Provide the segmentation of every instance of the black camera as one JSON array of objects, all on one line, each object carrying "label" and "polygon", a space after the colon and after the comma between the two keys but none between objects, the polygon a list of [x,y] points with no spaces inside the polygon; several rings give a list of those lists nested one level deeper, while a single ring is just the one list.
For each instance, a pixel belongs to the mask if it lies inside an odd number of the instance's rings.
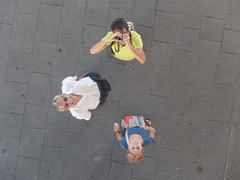
[{"label": "black camera", "polygon": [[114,38],[118,40],[118,41],[122,41],[124,39],[120,36],[118,36]]}]

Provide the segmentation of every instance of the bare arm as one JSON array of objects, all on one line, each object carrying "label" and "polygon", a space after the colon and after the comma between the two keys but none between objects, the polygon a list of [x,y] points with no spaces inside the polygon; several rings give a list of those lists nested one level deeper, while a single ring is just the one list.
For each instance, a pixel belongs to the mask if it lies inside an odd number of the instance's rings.
[{"label": "bare arm", "polygon": [[116,133],[116,137],[118,141],[120,141],[124,138],[123,137],[120,132],[121,131],[117,131]]},{"label": "bare arm", "polygon": [[114,130],[116,134],[116,139],[117,137],[118,141],[120,141],[124,138],[123,137],[120,132],[120,130],[119,123],[115,123],[114,126]]},{"label": "bare arm", "polygon": [[155,129],[153,127],[149,127],[149,131],[148,129],[149,133],[149,137],[152,137],[154,140],[155,134]]},{"label": "bare arm", "polygon": [[141,63],[144,64],[146,59],[145,54],[143,50],[143,48],[137,48],[137,49],[132,46],[130,42],[130,38],[129,35],[124,35],[123,39],[124,39],[123,41],[125,42],[127,46],[134,55],[137,60]]},{"label": "bare arm", "polygon": [[148,125],[146,125],[146,130],[150,131],[149,132],[149,136],[153,138],[154,140],[155,134],[155,129],[151,126],[152,124],[152,122],[148,119],[146,120]]},{"label": "bare arm", "polygon": [[90,48],[90,53],[92,54],[96,54],[100,52],[106,48],[107,46],[106,44],[108,43],[116,40],[115,37],[120,35],[120,33],[118,32],[116,33],[115,33],[111,36],[99,42],[92,46],[91,50]]}]

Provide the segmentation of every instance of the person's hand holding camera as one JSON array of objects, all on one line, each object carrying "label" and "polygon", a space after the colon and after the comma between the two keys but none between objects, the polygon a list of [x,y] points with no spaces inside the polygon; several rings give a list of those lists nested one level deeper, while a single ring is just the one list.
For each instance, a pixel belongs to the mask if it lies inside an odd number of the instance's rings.
[{"label": "person's hand holding camera", "polygon": [[122,40],[120,39],[119,41],[119,38],[123,37],[121,36],[123,35],[119,32],[117,32],[111,35],[111,36],[107,38],[107,41],[110,42],[117,41],[118,42]]},{"label": "person's hand holding camera", "polygon": [[131,44],[130,41],[130,37],[128,33],[124,33],[123,36],[123,40],[122,40],[126,45],[130,45]]}]

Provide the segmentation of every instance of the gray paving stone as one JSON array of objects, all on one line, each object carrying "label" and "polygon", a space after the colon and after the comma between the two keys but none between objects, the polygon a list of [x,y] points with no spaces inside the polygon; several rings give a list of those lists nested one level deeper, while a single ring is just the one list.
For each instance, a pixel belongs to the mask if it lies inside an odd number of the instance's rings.
[{"label": "gray paving stone", "polygon": [[[4,112],[16,113],[23,114],[24,110],[24,105],[26,100],[27,86],[26,84],[10,83],[5,83],[3,94],[3,96],[1,105],[1,111]],[[14,97],[13,95],[14,93]]]},{"label": "gray paving stone", "polygon": [[198,46],[199,30],[192,29],[180,28],[179,27],[176,37],[176,49],[178,49],[191,52],[197,52]]},{"label": "gray paving stone", "polygon": [[101,3],[106,4],[110,4],[110,1],[112,0],[88,0],[88,2],[87,3],[91,5],[91,6],[100,4]]},{"label": "gray paving stone", "polygon": [[60,180],[60,178],[51,177],[45,176],[38,176],[38,180]]},{"label": "gray paving stone", "polygon": [[214,145],[207,145],[206,148],[206,154],[205,158],[204,165],[205,172],[210,174],[212,175],[219,176],[223,176],[224,174],[225,160],[227,153],[227,149],[226,147],[222,147]]},{"label": "gray paving stone", "polygon": [[204,158],[206,138],[207,138],[207,132],[202,131],[200,130],[188,129],[186,130],[185,130],[182,149],[182,159],[187,160],[185,161],[201,162]]},{"label": "gray paving stone", "polygon": [[202,39],[212,41],[216,41],[221,42],[222,40],[223,31],[224,27],[224,20],[217,19],[205,17],[203,17],[202,20],[202,24],[200,32],[200,39]]},{"label": "gray paving stone", "polygon": [[223,53],[222,52],[220,60],[216,77],[216,81],[219,83],[231,84],[232,85],[236,84],[237,74],[239,67],[238,65],[240,56],[235,55],[231,54]]},{"label": "gray paving stone", "polygon": [[195,99],[202,100],[211,101],[212,99],[213,91],[215,84],[215,75],[217,68],[217,66],[213,64],[204,63],[206,64],[199,63],[194,69],[192,75],[192,83],[193,81],[192,89],[192,93],[191,97]]},{"label": "gray paving stone", "polygon": [[37,180],[38,170],[40,161],[35,159],[31,159],[20,157],[19,156],[16,171],[16,180],[22,180],[26,179]]},{"label": "gray paving stone", "polygon": [[56,58],[56,45],[44,43],[39,42],[35,43],[35,44],[33,56],[32,71],[35,72],[41,73],[52,74],[53,70],[53,66]]},{"label": "gray paving stone", "polygon": [[44,131],[40,129],[37,129],[24,127],[22,130],[21,140],[20,144],[19,153],[20,156],[34,158],[40,159],[41,157],[41,153],[43,142]]},{"label": "gray paving stone", "polygon": [[101,52],[95,55],[91,55],[89,52],[89,48],[81,48],[79,54],[79,63],[77,69],[78,67],[78,73],[76,74],[80,75],[84,74],[84,73],[89,71],[94,72],[100,72],[101,68],[101,57],[102,53]]},{"label": "gray paving stone", "polygon": [[62,6],[64,3],[63,4],[64,0],[41,0],[42,4],[43,3],[49,4]]},{"label": "gray paving stone", "polygon": [[45,145],[53,146],[58,147],[64,147],[67,134],[68,129],[69,119],[57,117],[49,116],[45,133],[44,142]]},{"label": "gray paving stone", "polygon": [[166,110],[181,112],[187,112],[189,104],[191,94],[192,90],[191,84],[184,83],[180,82],[171,82],[170,84],[168,96],[166,103]]},{"label": "gray paving stone", "polygon": [[237,180],[240,176],[240,172],[239,171],[240,165],[231,165],[231,175],[229,179],[230,180]]},{"label": "gray paving stone", "polygon": [[202,131],[207,131],[208,121],[210,116],[211,110],[211,104],[210,102],[206,102],[202,101],[191,100],[190,102],[188,114],[186,115],[187,117],[187,121],[186,128],[191,129],[195,131],[195,130]]},{"label": "gray paving stone", "polygon": [[5,113],[1,113],[0,116],[0,136],[18,137],[20,137],[20,135],[22,127],[22,123],[23,119],[22,115],[12,114]]},{"label": "gray paving stone", "polygon": [[43,149],[41,161],[39,172],[39,175],[43,175],[53,177],[60,177],[61,175],[63,164],[63,158],[64,150],[61,148],[44,146]]},{"label": "gray paving stone", "polygon": [[[46,126],[47,116],[48,112],[48,108],[49,107],[40,105],[32,104],[26,104],[24,115],[24,121],[23,119],[24,125],[24,126],[36,128],[40,128],[44,129]],[[34,117],[33,115],[34,113]]]},{"label": "gray paving stone", "polygon": [[38,23],[36,37],[36,41],[41,42],[49,43],[53,44],[57,44],[58,38],[58,33],[60,25],[61,16],[62,12],[62,7],[49,5],[45,4],[42,4],[40,8],[40,11]]},{"label": "gray paving stone", "polygon": [[153,39],[154,40],[162,41],[167,42],[173,43],[174,42],[177,26],[177,20],[178,18],[176,14],[168,13],[158,12],[158,11],[156,12],[154,28]]},{"label": "gray paving stone", "polygon": [[112,161],[113,161],[117,163],[129,165],[129,164],[128,160],[126,156],[127,150],[122,148],[118,143],[120,142],[116,139],[116,138],[115,136],[115,140],[113,144],[112,157]]},{"label": "gray paving stone", "polygon": [[182,162],[181,165],[181,169],[179,179],[182,180],[191,179],[193,176],[195,180],[202,180],[202,174],[198,169],[201,165],[201,164],[193,162]]},{"label": "gray paving stone", "polygon": [[[144,147],[145,157],[149,157],[156,158],[157,160],[159,150],[159,146],[161,138],[160,136],[155,133],[155,137],[153,142],[149,147],[148,145],[145,149]],[[153,126],[156,130],[155,126],[156,128],[157,126],[153,124]]]},{"label": "gray paving stone", "polygon": [[[120,102],[120,108],[123,109],[141,109],[141,105],[143,98],[143,96],[144,82],[140,81],[136,81],[128,79],[124,80],[123,79],[122,90],[122,94],[125,94],[125,96],[122,96]],[[139,88],[134,88],[137,87]]]},{"label": "gray paving stone", "polygon": [[203,176],[204,180],[224,180],[223,176],[215,176],[210,174],[204,173]]},{"label": "gray paving stone", "polygon": [[233,141],[235,142],[233,142],[232,153],[232,164],[240,164],[240,146],[239,139],[238,139],[240,136],[240,134],[235,134],[235,137]]},{"label": "gray paving stone", "polygon": [[34,73],[33,72],[30,78],[28,90],[27,101],[29,103],[40,104],[44,105],[48,105],[50,92],[51,86],[52,80],[51,82],[51,77],[47,75],[40,74]]},{"label": "gray paving stone", "polygon": [[96,180],[103,179],[107,179],[108,176],[111,163],[110,158],[111,158],[111,154],[99,154],[93,153],[95,154],[90,155],[89,160],[87,171],[86,179]]},{"label": "gray paving stone", "polygon": [[0,175],[0,179],[9,180],[14,180],[14,176],[10,175]]},{"label": "gray paving stone", "polygon": [[202,6],[205,5],[206,0],[199,1],[197,0],[181,0],[178,2],[183,3],[189,4]]},{"label": "gray paving stone", "polygon": [[135,1],[134,8],[134,9],[147,10],[155,10],[155,5],[156,7],[157,0],[151,0],[147,1],[143,0],[137,0],[139,1]]},{"label": "gray paving stone", "polygon": [[[181,142],[184,134],[184,130],[186,119],[183,114],[172,112],[166,112],[166,110],[162,117],[162,124],[160,134],[161,139],[160,142],[160,148],[175,149],[177,150],[181,148]],[[170,128],[173,131],[169,131]]]},{"label": "gray paving stone", "polygon": [[228,8],[228,3],[227,1],[215,0],[209,0],[211,1],[206,1],[204,9],[204,16],[219,18],[224,19],[226,17]]},{"label": "gray paving stone", "polygon": [[139,178],[149,179],[153,179],[154,178],[154,174],[157,163],[157,159],[148,157],[145,157],[142,162],[133,164],[132,177]]},{"label": "gray paving stone", "polygon": [[5,63],[0,63],[0,92],[3,92],[3,88],[5,79],[5,75],[7,67],[7,64]]},{"label": "gray paving stone", "polygon": [[217,64],[219,60],[221,45],[221,43],[217,42],[201,40],[199,42],[199,46],[197,54],[198,59],[198,63],[204,63]]},{"label": "gray paving stone", "polygon": [[14,13],[15,9],[15,4],[16,4],[15,2],[1,1],[0,4],[0,22],[3,23],[13,24]]},{"label": "gray paving stone", "polygon": [[75,180],[85,176],[86,166],[82,164],[68,163],[64,163],[63,168],[63,173],[62,180]]},{"label": "gray paving stone", "polygon": [[178,179],[178,171],[170,171],[156,170],[156,174],[155,179],[157,180],[157,179],[172,180]]},{"label": "gray paving stone", "polygon": [[71,118],[70,121],[69,125],[69,129],[67,129],[71,132],[80,132],[84,130],[84,129],[88,129],[86,130],[91,131],[92,125],[92,121],[79,120],[75,118]]},{"label": "gray paving stone", "polygon": [[76,66],[78,63],[78,57],[79,49],[81,41],[81,40],[80,36],[70,35],[64,34],[60,34],[59,37],[58,50],[57,57],[57,61],[55,62],[65,65],[69,65]]},{"label": "gray paving stone", "polygon": [[156,129],[156,134],[162,133],[161,132],[161,128],[162,118],[161,118],[164,111],[166,99],[164,98],[159,97],[155,96],[148,95],[144,95],[143,103],[142,108],[142,113],[146,120],[147,118],[151,119],[153,127]]},{"label": "gray paving stone", "polygon": [[19,139],[17,138],[6,137],[2,136],[0,139],[0,147],[1,151],[0,158],[1,159],[0,164],[0,174],[3,175],[14,175],[15,171],[16,164],[17,160],[19,144]]},{"label": "gray paving stone", "polygon": [[17,0],[16,7],[16,12],[20,13],[25,14],[36,16],[37,16],[39,12],[40,2],[42,0]]},{"label": "gray paving stone", "polygon": [[231,112],[233,97],[233,91],[232,86],[224,85],[219,85],[221,84],[217,85],[216,85],[213,102],[211,118],[213,120],[218,120],[225,121],[229,122],[231,119]]},{"label": "gray paving stone", "polygon": [[150,68],[147,74],[146,79],[147,84],[145,87],[144,93],[153,95],[165,97],[167,94],[169,90],[169,74],[170,70],[168,67],[158,66],[154,66],[150,71]]},{"label": "gray paving stone", "polygon": [[240,30],[240,22],[238,21],[240,14],[239,10],[240,4],[240,2],[237,0],[233,0],[232,2],[231,0],[231,5],[229,7],[229,11],[226,18],[226,28],[234,30]]},{"label": "gray paving stone", "polygon": [[165,1],[158,1],[157,4],[157,10],[165,11],[168,12],[172,12],[179,13],[180,8],[180,4],[179,0],[167,0],[169,1],[163,0]]},{"label": "gray paving stone", "polygon": [[95,2],[93,3],[87,3],[86,11],[85,14],[84,23],[89,24],[102,26],[106,26],[107,24],[108,15],[109,7],[110,2],[105,2],[97,3],[99,2]]},{"label": "gray paving stone", "polygon": [[153,32],[151,28],[147,28],[142,26],[135,26],[135,31],[140,34],[141,37],[144,45],[144,51],[149,50],[151,50],[152,36]]},{"label": "gray paving stone", "polygon": [[132,10],[134,6],[134,0],[124,0],[120,1],[116,0],[111,0],[110,7],[117,8],[121,9]]},{"label": "gray paving stone", "polygon": [[25,53],[26,52],[9,51],[8,64],[7,63],[6,77],[6,81],[11,81],[23,83],[27,83],[29,80],[30,75],[31,71],[32,55],[33,54]]},{"label": "gray paving stone", "polygon": [[108,63],[103,63],[102,65],[101,72],[101,76],[108,80],[111,86],[111,92],[109,94],[109,98],[115,100],[119,101],[121,96],[121,92],[122,82],[121,84],[122,80],[124,71],[124,66],[120,64]]},{"label": "gray paving stone", "polygon": [[114,162],[112,162],[111,168],[109,176],[109,179],[127,180],[131,180],[131,170],[132,170],[130,165],[121,164]]},{"label": "gray paving stone", "polygon": [[[88,48],[92,47],[95,43],[99,42],[106,34],[105,33],[105,29],[104,27],[88,25],[85,24],[83,30],[82,43],[83,47],[88,47]],[[80,55],[81,57],[81,54]]]},{"label": "gray paving stone", "polygon": [[228,30],[226,30],[224,31],[224,35],[222,49],[223,52],[227,52],[235,54],[240,54],[240,32]]},{"label": "gray paving stone", "polygon": [[130,61],[125,64],[124,74],[123,78],[126,79],[134,79],[138,81],[145,81],[145,77],[147,72],[150,67],[148,64],[149,64],[149,61],[145,62],[143,66],[139,61],[138,62],[135,58],[133,61]]},{"label": "gray paving stone", "polygon": [[[69,132],[67,136],[66,141],[64,155],[64,160],[67,162],[84,163],[82,164],[87,163],[90,147],[90,132],[92,132],[87,130],[89,129],[84,129],[84,130],[78,133],[71,133]],[[79,143],[80,142],[82,143]]]},{"label": "gray paving stone", "polygon": [[62,17],[61,24],[61,29],[60,31],[64,33],[75,34],[80,35],[82,34],[82,30],[84,18],[85,8],[86,5],[85,0],[77,1],[79,0],[69,0],[64,2]]},{"label": "gray paving stone", "polygon": [[154,41],[152,41],[152,46],[150,54],[150,62],[154,64],[166,66],[170,66],[172,63],[173,50],[174,46],[173,44],[165,43]]},{"label": "gray paving stone", "polygon": [[[139,26],[149,27],[153,27],[154,23],[154,18],[155,14],[153,10],[145,9],[134,9],[133,11],[132,18],[134,23]],[[143,12],[144,10],[144,14]]]},{"label": "gray paving stone", "polygon": [[11,34],[12,30],[12,26],[10,25],[4,24],[0,24],[0,39],[1,37],[0,46],[0,60],[1,64],[3,62],[7,62],[8,53],[8,49],[10,42]]},{"label": "gray paving stone", "polygon": [[34,41],[34,38],[36,29],[37,21],[37,17],[28,15],[20,14],[16,13],[15,18],[13,26],[13,30],[10,47],[13,50],[27,52],[32,53]]},{"label": "gray paving stone", "polygon": [[131,10],[121,9],[110,8],[109,11],[108,24],[108,28],[110,28],[106,30],[112,31],[111,30],[111,25],[113,21],[120,17],[125,19],[126,20],[132,19],[131,18],[132,12]]},{"label": "gray paving stone", "polygon": [[[119,102],[109,99],[107,99],[103,105],[99,107],[95,110],[92,111],[93,118],[92,120],[93,122],[105,124],[105,126],[108,126],[111,130],[113,125],[116,121],[118,121],[117,117],[119,106]],[[93,125],[94,127],[94,124]],[[112,131],[111,132],[112,134]]]},{"label": "gray paving stone", "polygon": [[181,13],[178,25],[181,27],[195,28],[198,29],[200,28],[202,16],[203,9],[204,8],[195,6],[187,5],[182,5],[180,14]]},{"label": "gray paving stone", "polygon": [[179,51],[175,51],[175,53],[173,59],[171,73],[171,80],[178,81],[186,82],[191,83],[191,77],[193,68],[196,63],[197,59],[195,54],[187,52]]},{"label": "gray paving stone", "polygon": [[228,141],[230,134],[230,124],[225,122],[211,121],[209,123],[208,132],[207,143],[210,144],[222,146],[226,146],[221,142],[228,142]]},{"label": "gray paving stone", "polygon": [[164,149],[160,149],[158,160],[158,162],[157,169],[161,170],[172,171],[176,171],[177,168],[179,168],[180,160],[180,152],[176,150]]}]

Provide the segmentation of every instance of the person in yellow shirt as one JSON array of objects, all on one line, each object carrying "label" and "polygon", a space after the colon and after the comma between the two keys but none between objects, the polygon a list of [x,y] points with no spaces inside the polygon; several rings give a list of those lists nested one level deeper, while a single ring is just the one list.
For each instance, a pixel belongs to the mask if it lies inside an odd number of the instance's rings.
[{"label": "person in yellow shirt", "polygon": [[125,61],[129,61],[134,59],[135,57],[140,63],[144,64],[146,59],[145,54],[143,50],[143,43],[141,37],[134,29],[132,22],[127,22],[122,18],[117,18],[111,25],[111,29],[112,31],[107,33],[107,35],[99,42],[92,46],[93,47],[89,50],[91,54],[96,54],[100,52],[106,48],[108,46],[110,46],[111,52],[114,57],[121,60]]}]

